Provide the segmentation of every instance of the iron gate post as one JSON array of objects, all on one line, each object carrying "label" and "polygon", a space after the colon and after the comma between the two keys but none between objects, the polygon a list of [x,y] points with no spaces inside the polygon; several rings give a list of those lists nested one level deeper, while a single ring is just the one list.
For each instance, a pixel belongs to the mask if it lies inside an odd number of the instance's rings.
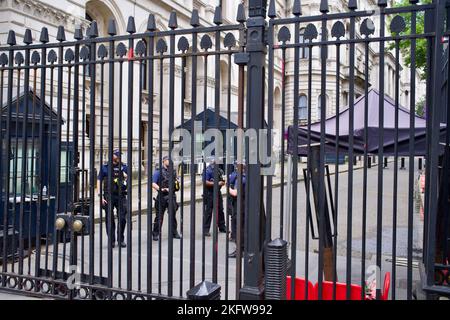
[{"label": "iron gate post", "polygon": [[[244,284],[240,292],[240,300],[260,300],[264,298],[263,269],[263,260],[265,220],[265,215],[263,205],[263,178],[260,171],[261,165],[258,160],[254,161],[259,153],[257,141],[252,141],[250,137],[249,145],[246,149],[247,173],[246,194],[252,194],[246,200],[246,210],[247,218],[245,224]],[[247,45],[246,49],[248,56],[247,72],[248,76],[247,99],[247,129],[254,130],[259,134],[259,130],[263,128],[264,108],[264,91],[265,61],[267,49],[265,39],[267,0],[249,0],[249,17],[247,21]]]}]

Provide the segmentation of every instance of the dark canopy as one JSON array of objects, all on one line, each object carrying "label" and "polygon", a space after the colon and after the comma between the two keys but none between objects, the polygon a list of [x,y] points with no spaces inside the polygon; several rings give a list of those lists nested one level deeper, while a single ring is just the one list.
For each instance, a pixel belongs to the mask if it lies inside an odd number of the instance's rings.
[{"label": "dark canopy", "polygon": [[[232,129],[236,129],[239,127],[230,120],[230,122],[223,116],[219,115],[219,122],[220,123],[216,124],[216,115],[214,110],[207,108],[206,110],[196,115],[195,120],[203,123],[206,116],[205,126],[202,130],[214,129],[225,130],[229,128]],[[182,128],[188,130],[192,129],[192,119],[189,119],[181,125],[176,128],[180,129]]]},{"label": "dark canopy", "polygon": [[[369,154],[377,154],[379,149],[379,138],[380,130],[384,131],[384,140],[383,151],[386,156],[390,156],[394,155],[395,134],[395,102],[391,99],[385,96],[384,99],[384,123],[383,128],[379,129],[379,103],[380,95],[375,89],[371,89],[368,94],[368,144],[367,148]],[[325,147],[326,153],[334,153],[336,149],[336,117],[339,117],[339,150],[342,155],[348,153],[349,125],[349,107],[339,114],[330,118],[325,121],[326,145]],[[361,96],[354,104],[354,150],[355,154],[359,155],[364,153],[364,126],[365,104],[365,96]],[[410,120],[410,111],[403,107],[399,107],[398,144],[398,156],[409,156]],[[415,156],[422,156],[426,155],[426,119],[415,115],[414,137],[415,135],[414,148]],[[307,126],[300,126],[298,130],[299,137],[298,142],[298,155],[303,156],[307,156],[308,134],[308,130]],[[311,125],[311,144],[315,144],[320,143],[321,126],[320,121]],[[293,126],[288,127],[288,153],[292,155],[295,150],[295,137],[293,134]],[[446,126],[441,123],[441,140],[444,138]]]}]

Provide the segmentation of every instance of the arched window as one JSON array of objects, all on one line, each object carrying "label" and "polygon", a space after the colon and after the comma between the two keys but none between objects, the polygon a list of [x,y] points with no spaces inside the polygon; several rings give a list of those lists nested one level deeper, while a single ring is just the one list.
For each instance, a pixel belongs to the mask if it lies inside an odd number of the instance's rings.
[{"label": "arched window", "polygon": [[299,120],[307,120],[308,114],[307,98],[306,95],[300,95],[299,100]]},{"label": "arched window", "polygon": [[[299,51],[300,57],[298,58],[302,59],[306,59],[309,58],[309,48],[307,47],[301,47]],[[299,43],[300,44],[308,43],[309,41],[304,38],[304,34],[305,30],[304,28],[300,30]]]}]

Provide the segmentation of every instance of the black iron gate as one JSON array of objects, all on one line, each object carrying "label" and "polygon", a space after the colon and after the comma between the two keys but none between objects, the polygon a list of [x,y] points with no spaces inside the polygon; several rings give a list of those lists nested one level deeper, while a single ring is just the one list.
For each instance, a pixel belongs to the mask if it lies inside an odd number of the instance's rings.
[{"label": "black iron gate", "polygon": [[[216,9],[213,26],[201,27],[197,10],[193,10],[190,29],[179,28],[176,13],[171,14],[167,32],[157,30],[154,15],[149,15],[146,33],[137,33],[134,18],[129,18],[126,35],[117,35],[115,22],[110,20],[106,37],[99,37],[96,21],[85,32],[76,29],[74,41],[66,39],[64,28],[59,26],[56,42],[50,43],[47,28],[43,28],[38,44],[34,44],[30,30],[25,30],[24,45],[17,45],[14,30],[9,32],[7,46],[0,47],[1,171],[1,290],[72,299],[184,299],[188,290],[205,281],[220,285],[223,299],[284,297],[300,299],[374,298],[413,299],[415,282],[428,293],[448,294],[448,162],[447,101],[441,102],[444,81],[440,67],[444,52],[442,40],[450,35],[444,28],[448,10],[444,1],[389,8],[386,1],[378,1],[378,7],[359,11],[355,0],[349,2],[345,12],[329,13],[328,1],[321,1],[317,13],[303,16],[300,1],[293,1],[292,17],[279,19],[274,1],[249,1],[247,18],[244,4],[238,7],[237,24],[223,24],[220,6]],[[400,99],[405,51],[409,52],[408,95],[409,110],[402,108]],[[422,80],[426,88],[425,119],[416,115],[417,88]],[[417,57],[426,57],[425,80],[417,79]],[[206,168],[213,158],[216,164],[209,173],[214,183],[205,184]],[[275,94],[276,83],[281,83],[280,101]],[[236,223],[233,243],[227,235]],[[386,72],[386,59],[393,61],[393,67]],[[422,197],[420,181],[423,172],[425,185]],[[212,219],[212,235],[204,225]],[[426,168],[422,173],[421,158],[426,158]],[[167,210],[165,220],[155,213]],[[275,156],[274,147],[279,145],[280,157]],[[218,128],[219,132],[205,132],[207,128]],[[223,218],[220,201],[226,202]],[[379,122],[372,123],[373,109]],[[283,252],[289,247],[289,263]]]}]

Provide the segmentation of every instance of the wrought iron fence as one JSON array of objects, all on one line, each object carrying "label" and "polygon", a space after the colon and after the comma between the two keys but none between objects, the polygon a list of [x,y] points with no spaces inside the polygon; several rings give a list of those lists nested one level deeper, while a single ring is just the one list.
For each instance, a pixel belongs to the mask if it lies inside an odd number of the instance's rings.
[{"label": "wrought iron fence", "polygon": [[[66,39],[64,28],[59,26],[56,42],[50,43],[47,28],[43,28],[38,44],[33,43],[30,29],[25,32],[24,45],[17,45],[14,31],[9,32],[7,46],[0,47],[1,157],[1,289],[31,294],[76,299],[185,299],[187,291],[205,280],[222,286],[225,299],[265,298],[265,289],[289,266],[288,279],[279,289],[268,288],[267,292],[292,299],[367,299],[412,299],[419,272],[414,268],[418,262],[426,292],[448,293],[448,163],[447,102],[439,103],[447,91],[439,66],[442,57],[446,4],[442,1],[388,9],[386,1],[379,1],[376,9],[358,10],[356,1],[349,1],[346,12],[329,13],[328,1],[321,1],[317,15],[302,15],[300,1],[294,1],[291,18],[278,18],[274,1],[250,1],[248,19],[243,5],[239,6],[236,24],[223,24],[220,6],[216,9],[213,26],[201,27],[197,10],[193,10],[190,29],[179,28],[176,13],[171,14],[167,31],[158,31],[150,14],[146,33],[137,33],[133,17],[128,18],[127,35],[117,35],[114,20],[110,20],[107,37],[99,37],[95,21],[85,33],[76,29],[74,41]],[[205,182],[207,161],[205,130],[215,128],[222,132],[239,129],[232,140],[238,143],[223,154],[218,135],[211,139],[215,146],[210,184]],[[426,119],[416,115],[417,55],[426,55]],[[400,104],[401,73],[404,66],[401,43],[409,43],[409,111]],[[416,161],[426,158],[423,223],[417,206],[420,190]],[[287,258],[268,245],[275,238],[286,240],[289,250],[289,264],[275,260]],[[394,61],[392,89],[386,90],[386,56]],[[320,96],[318,123],[313,120],[313,95]],[[275,158],[273,132],[279,129],[280,159]],[[275,84],[281,82],[280,109],[276,109]],[[303,114],[300,90],[306,93],[307,118]],[[381,274],[390,273],[390,287],[382,287]],[[374,292],[369,287],[370,271],[377,280]],[[187,141],[174,133],[184,129],[190,137]],[[416,24],[422,15],[426,18],[423,32]],[[394,159],[392,168],[383,167],[384,158]],[[425,41],[425,53],[418,51],[417,41]],[[348,102],[341,101],[344,85],[348,90]],[[235,245],[227,235],[234,224]],[[374,48],[378,49],[378,66],[373,64]],[[173,152],[181,143],[185,148],[178,155]],[[212,224],[212,238],[208,237],[208,219]],[[408,171],[399,170],[399,158],[403,169],[406,158]],[[162,216],[156,213],[168,211],[165,225]],[[376,80],[368,77],[378,67]],[[319,79],[318,91],[313,86],[313,79]],[[235,257],[228,255],[236,247]],[[226,161],[220,168],[221,155]],[[195,125],[200,125],[200,139]]]}]

